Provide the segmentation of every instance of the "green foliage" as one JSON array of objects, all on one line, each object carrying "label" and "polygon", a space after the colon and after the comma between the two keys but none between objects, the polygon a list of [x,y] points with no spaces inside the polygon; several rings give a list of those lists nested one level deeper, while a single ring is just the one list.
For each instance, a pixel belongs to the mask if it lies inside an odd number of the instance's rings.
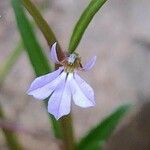
[{"label": "green foliage", "polygon": [[77,150],[99,150],[101,146],[110,136],[119,122],[123,117],[128,110],[129,110],[130,106],[129,105],[125,105],[118,108],[118,109],[109,116],[106,118],[90,131],[86,136],[82,138],[80,142],[79,142],[77,146]]},{"label": "green foliage", "polygon": [[[35,72],[36,76],[39,76],[47,73],[51,71],[50,67],[49,66],[47,58],[44,54],[33,32],[32,27],[26,16],[21,4],[21,1],[19,0],[12,0],[12,5],[14,10],[17,23],[18,27],[19,30],[25,47],[25,49],[28,55],[33,68]],[[55,135],[58,138],[62,137],[61,136],[61,132],[59,123],[51,116],[51,118]]]},{"label": "green foliage", "polygon": [[50,45],[57,41],[58,44],[58,42],[52,30],[49,26],[48,24],[44,19],[34,4],[29,0],[21,0],[23,5],[24,5],[24,6],[28,11],[33,18],[36,23],[43,34],[44,36],[47,41],[48,45]]},{"label": "green foliage", "polygon": [[78,45],[86,29],[93,18],[94,16],[99,10],[107,0],[92,0],[85,10],[83,12],[81,16],[75,26],[70,40],[69,47],[69,52],[72,53],[74,52]]},{"label": "green foliage", "polygon": [[26,17],[22,7],[21,6],[21,2],[18,0],[12,0],[12,2],[15,13],[17,23],[21,36],[23,40],[24,45],[28,54],[30,58],[31,63],[34,69],[37,76],[39,76],[43,74],[48,73],[50,69],[49,66],[48,61],[44,54],[43,53],[41,48],[33,32],[31,24],[29,22]]}]

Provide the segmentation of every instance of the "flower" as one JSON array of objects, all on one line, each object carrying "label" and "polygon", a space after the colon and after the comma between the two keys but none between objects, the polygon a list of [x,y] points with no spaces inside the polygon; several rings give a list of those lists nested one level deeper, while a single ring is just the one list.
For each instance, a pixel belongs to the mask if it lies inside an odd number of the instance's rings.
[{"label": "flower", "polygon": [[92,88],[77,74],[77,70],[81,70],[86,71],[91,69],[95,63],[96,59],[96,56],[89,60],[90,61],[83,66],[82,67],[81,60],[81,59],[77,53],[73,53],[65,57],[64,61],[59,61],[57,56],[56,47],[56,43],[54,43],[51,48],[50,56],[53,62],[60,65],[59,69],[53,72],[36,78],[31,84],[30,88],[29,88],[27,93],[37,99],[42,100],[50,96],[48,103],[48,111],[49,113],[54,115],[57,120],[61,117],[70,113],[71,105],[71,99],[73,99],[74,103],[79,106],[84,108],[93,106],[95,105],[94,96],[94,92]]}]

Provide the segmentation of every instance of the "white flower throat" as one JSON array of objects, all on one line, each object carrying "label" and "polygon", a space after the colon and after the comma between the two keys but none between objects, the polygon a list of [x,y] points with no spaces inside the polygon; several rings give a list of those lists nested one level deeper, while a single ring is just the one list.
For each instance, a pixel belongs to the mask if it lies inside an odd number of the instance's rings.
[{"label": "white flower throat", "polygon": [[64,66],[65,67],[64,71],[65,69],[65,72],[70,73],[74,71],[74,69],[76,69],[80,66],[81,62],[79,55],[75,53],[71,54],[70,54],[68,58],[67,57],[66,62]]},{"label": "white flower throat", "polygon": [[68,60],[68,64],[74,64],[76,59],[77,59],[78,55],[77,57],[77,54],[74,53],[69,56],[67,62]]}]

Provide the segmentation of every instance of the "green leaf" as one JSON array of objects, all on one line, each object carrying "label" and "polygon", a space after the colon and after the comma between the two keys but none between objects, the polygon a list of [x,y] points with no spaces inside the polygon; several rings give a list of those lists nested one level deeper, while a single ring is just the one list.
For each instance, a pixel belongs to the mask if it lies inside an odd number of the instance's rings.
[{"label": "green leaf", "polygon": [[96,149],[94,150],[99,150],[101,146],[105,141],[106,143],[106,141],[112,133],[117,125],[118,125],[119,121],[124,117],[125,113],[129,110],[130,106],[131,105],[124,105],[120,107],[114,112],[109,116],[106,118],[90,131],[86,136],[81,139],[81,140],[77,145],[77,150],[91,150]]},{"label": "green leaf", "polygon": [[28,11],[35,21],[39,28],[43,34],[49,45],[50,45],[57,41],[57,40],[53,32],[46,21],[44,19],[34,4],[29,0],[21,0],[23,5],[24,5],[24,6]]},{"label": "green leaf", "polygon": [[[20,0],[12,0],[12,5],[14,10],[17,23],[18,27],[19,30],[25,47],[25,49],[29,57],[31,63],[35,72],[36,76],[39,76],[47,73],[51,71],[47,58],[43,52],[35,36],[31,25],[27,18],[23,8]],[[57,138],[61,138],[61,135],[60,124],[51,116],[52,123],[54,131],[54,133]],[[23,69],[25,69],[24,67]]]},{"label": "green leaf", "polygon": [[43,52],[33,32],[31,24],[29,22],[26,17],[22,7],[21,6],[21,2],[18,0],[12,0],[12,2],[15,13],[17,24],[20,31],[21,36],[23,40],[26,50],[30,58],[31,63],[34,68],[36,75],[39,76],[43,74],[48,73],[50,70],[49,66],[48,61]]},{"label": "green leaf", "polygon": [[72,53],[74,52],[78,45],[86,29],[93,18],[94,16],[107,0],[92,0],[85,10],[84,11],[78,21],[75,26],[70,40],[69,47],[69,52]]},{"label": "green leaf", "polygon": [[58,56],[60,60],[63,56],[63,54],[59,43],[55,36],[54,32],[52,30],[46,21],[41,14],[37,7],[29,0],[21,0],[23,5],[27,10],[33,18],[35,22],[45,38],[48,44],[48,45],[52,45],[55,42],[57,42],[57,53],[59,54]]}]

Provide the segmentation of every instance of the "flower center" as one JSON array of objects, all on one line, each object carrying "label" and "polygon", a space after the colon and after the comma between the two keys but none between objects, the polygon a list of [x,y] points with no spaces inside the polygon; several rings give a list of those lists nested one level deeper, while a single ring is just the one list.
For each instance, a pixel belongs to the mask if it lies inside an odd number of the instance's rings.
[{"label": "flower center", "polygon": [[78,57],[77,54],[74,53],[69,56],[67,62],[68,60],[68,64],[73,64],[77,58]]},{"label": "flower center", "polygon": [[65,70],[64,68],[65,72],[70,73],[74,71],[75,69],[80,67],[81,63],[81,61],[79,55],[76,53],[72,53],[74,54],[70,54],[69,58],[68,56],[66,62],[64,66]]}]

